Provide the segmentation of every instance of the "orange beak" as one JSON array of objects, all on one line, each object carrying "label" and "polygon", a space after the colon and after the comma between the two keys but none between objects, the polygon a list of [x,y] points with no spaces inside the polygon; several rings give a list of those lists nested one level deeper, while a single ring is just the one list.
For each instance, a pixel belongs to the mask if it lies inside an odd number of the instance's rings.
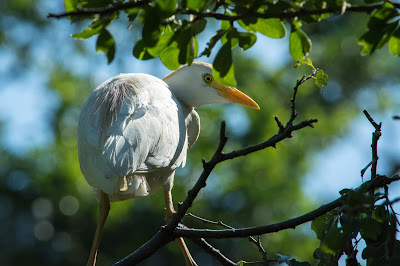
[{"label": "orange beak", "polygon": [[260,108],[256,102],[248,96],[235,88],[230,87],[226,87],[219,84],[212,84],[213,87],[217,90],[219,95],[235,103],[236,103],[256,109],[260,109]]}]

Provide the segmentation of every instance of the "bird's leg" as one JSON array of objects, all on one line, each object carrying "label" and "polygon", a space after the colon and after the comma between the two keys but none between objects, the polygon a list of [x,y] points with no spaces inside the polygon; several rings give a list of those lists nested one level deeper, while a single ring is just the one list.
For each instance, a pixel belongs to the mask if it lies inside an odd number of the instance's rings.
[{"label": "bird's leg", "polygon": [[93,266],[97,263],[96,262],[97,253],[101,237],[101,236],[104,226],[106,220],[110,209],[109,199],[107,194],[106,194],[102,191],[100,191],[100,210],[97,227],[90,254],[89,259],[87,263],[87,266]]},{"label": "bird's leg", "polygon": [[[178,238],[176,239],[181,249],[185,259],[186,265],[187,266],[197,266],[196,262],[195,262],[190,253],[183,239],[184,238]],[[165,191],[164,193],[165,198],[166,210],[166,214],[165,219],[167,223],[172,217],[175,211],[173,206],[172,197],[171,191]]]}]

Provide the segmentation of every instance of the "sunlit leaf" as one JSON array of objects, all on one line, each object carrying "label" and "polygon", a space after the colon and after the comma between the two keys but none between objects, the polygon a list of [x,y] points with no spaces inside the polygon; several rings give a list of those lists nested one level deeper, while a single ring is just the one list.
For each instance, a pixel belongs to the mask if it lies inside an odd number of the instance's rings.
[{"label": "sunlit leaf", "polygon": [[397,29],[390,38],[389,41],[389,50],[391,54],[396,55],[400,55],[400,29]]},{"label": "sunlit leaf", "polygon": [[176,43],[173,43],[161,52],[159,56],[161,60],[166,67],[171,70],[175,70],[175,69],[179,68],[180,64],[178,60],[179,52],[179,50]]},{"label": "sunlit leaf", "polygon": [[391,37],[393,32],[398,26],[398,22],[395,22],[382,26],[382,28],[374,28],[365,33],[358,41],[358,44],[362,46],[361,54],[371,54],[376,50],[380,48],[389,41]]},{"label": "sunlit leaf", "polygon": [[192,37],[190,40],[189,44],[188,42],[188,47],[187,52],[188,52],[187,56],[187,60],[186,63],[190,65],[197,56],[198,52],[198,43],[196,37]]},{"label": "sunlit leaf", "polygon": [[64,0],[65,11],[68,12],[72,12],[76,10],[77,0]]},{"label": "sunlit leaf", "polygon": [[81,33],[74,34],[71,36],[77,39],[86,39],[94,35],[96,35],[100,33],[104,27],[105,26],[101,20],[97,19],[96,19],[92,21],[91,25],[85,28]]},{"label": "sunlit leaf", "polygon": [[224,45],[225,44],[228,42],[230,42],[231,48],[232,48],[236,47],[239,43],[239,35],[236,28],[229,28],[229,30],[223,35],[221,39],[221,43]]},{"label": "sunlit leaf", "polygon": [[265,35],[272,38],[283,38],[286,34],[286,30],[284,25],[280,19],[272,18],[270,19],[259,19],[257,20],[257,24],[255,26],[258,31],[264,35]]},{"label": "sunlit leaf", "polygon": [[186,7],[193,10],[200,10],[204,8],[206,6],[207,2],[208,1],[191,0],[187,0],[186,3]]},{"label": "sunlit leaf", "polygon": [[326,85],[327,85],[328,77],[328,75],[321,70],[318,70],[315,77],[315,84],[320,88],[321,88]]},{"label": "sunlit leaf", "polygon": [[291,35],[290,33],[289,46],[290,52],[293,58],[298,61],[303,60],[306,55],[310,52],[311,48],[311,41],[305,33],[300,29],[296,29],[292,28]]}]

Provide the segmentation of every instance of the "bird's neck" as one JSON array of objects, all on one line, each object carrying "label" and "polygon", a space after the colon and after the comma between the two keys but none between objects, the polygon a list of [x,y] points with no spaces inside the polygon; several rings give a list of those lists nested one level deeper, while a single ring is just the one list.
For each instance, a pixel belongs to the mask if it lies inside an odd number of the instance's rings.
[{"label": "bird's neck", "polygon": [[190,110],[199,106],[206,103],[201,102],[202,97],[201,93],[197,90],[196,90],[192,88],[194,87],[189,84],[183,84],[178,80],[176,80],[172,78],[164,79],[164,81],[168,84],[170,90],[179,101],[183,105]]}]

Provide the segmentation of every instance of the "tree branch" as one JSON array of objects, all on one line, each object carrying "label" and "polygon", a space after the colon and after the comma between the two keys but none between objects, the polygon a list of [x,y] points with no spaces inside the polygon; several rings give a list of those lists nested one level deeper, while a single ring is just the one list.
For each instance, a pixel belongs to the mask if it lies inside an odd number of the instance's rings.
[{"label": "tree branch", "polygon": [[[342,201],[347,197],[344,195],[339,198],[327,204],[323,205],[317,209],[298,217],[278,223],[262,226],[239,229],[214,230],[206,229],[187,229],[177,228],[173,234],[176,237],[201,238],[199,237],[210,238],[241,238],[271,233],[280,231],[291,228],[294,228],[299,225],[313,220],[318,217],[342,205]],[[362,184],[359,188],[366,186],[368,191],[372,191],[376,188],[382,187],[396,181],[400,180],[400,176],[395,176],[390,178],[385,176],[378,175],[375,179]]]},{"label": "tree branch", "polygon": [[49,13],[46,18],[58,18],[56,19],[67,17],[75,17],[93,15],[106,15],[111,14],[115,12],[137,7],[142,7],[146,5],[148,5],[152,2],[149,0],[137,0],[129,2],[117,3],[112,4],[112,6],[104,8],[87,8],[77,9],[76,11],[60,13]]},{"label": "tree branch", "polygon": [[[221,221],[216,222],[216,221],[209,220],[195,215],[191,213],[189,213],[185,215],[189,217],[190,217],[203,222],[203,223],[221,226],[226,228],[229,229],[235,229],[235,228],[226,224]],[[255,244],[262,255],[263,256],[264,264],[264,265],[268,266],[269,264],[269,262],[266,251],[264,249],[260,241],[260,237],[259,235],[257,241],[254,237],[250,236],[248,238],[251,243]]]},{"label": "tree branch", "polygon": [[221,263],[221,265],[236,265],[238,264],[232,261],[223,254],[219,250],[215,248],[211,245],[203,238],[198,239],[194,238],[190,238],[190,240],[194,243],[199,246],[208,253],[212,255],[215,258]]},{"label": "tree branch", "polygon": [[[234,16],[216,12],[217,10],[203,12],[195,10],[177,8],[175,14],[189,15],[193,15],[198,18],[213,18],[217,20],[234,21],[249,18],[268,18],[291,19],[298,17],[304,17],[312,15],[320,15],[330,13],[342,13],[347,12],[370,13],[381,6],[383,4],[369,5],[364,5],[366,6],[346,4],[341,10],[334,8],[325,8],[310,10],[306,9],[290,10],[286,10],[280,13],[268,13],[248,12]],[[72,12],[57,13],[49,13],[47,17],[50,18],[61,18],[75,16],[101,15],[105,15],[135,7],[139,7],[149,5],[151,1],[149,0],[139,0],[131,2],[119,3],[114,4],[110,7],[102,8],[82,8]],[[400,8],[400,3],[392,3],[396,8]]]}]

